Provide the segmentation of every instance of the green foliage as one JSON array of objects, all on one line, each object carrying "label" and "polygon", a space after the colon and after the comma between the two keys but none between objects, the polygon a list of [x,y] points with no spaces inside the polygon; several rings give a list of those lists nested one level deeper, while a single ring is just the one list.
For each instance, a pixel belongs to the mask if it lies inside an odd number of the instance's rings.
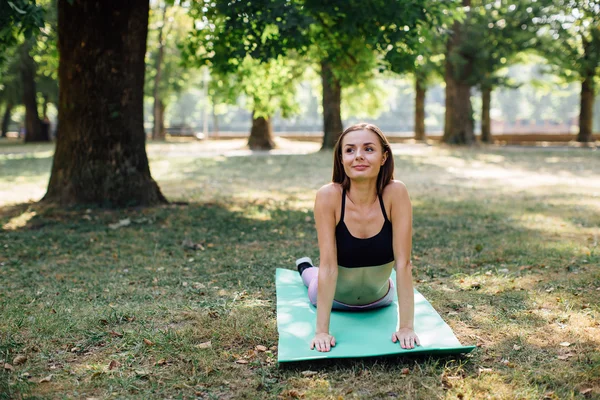
[{"label": "green foliage", "polygon": [[210,65],[213,73],[224,74],[246,68],[247,57],[264,62],[292,54],[305,57],[319,69],[322,62],[331,66],[333,74],[343,87],[365,83],[374,77],[377,70],[405,71],[413,68],[416,51],[420,46],[422,27],[446,21],[448,17],[447,7],[455,2],[450,0],[438,1],[381,0],[366,2],[355,0],[347,1],[285,0],[235,1],[218,0],[213,2],[207,0],[203,2],[192,3],[190,13],[195,19],[196,30],[192,31],[185,45],[184,56],[188,63],[196,65]]},{"label": "green foliage", "polygon": [[163,55],[161,67],[161,78],[158,88],[158,93],[161,100],[167,105],[173,97],[195,85],[199,85],[199,79],[191,74],[189,70],[182,65],[180,45],[185,39],[192,22],[184,7],[171,1],[165,2],[152,2],[149,17],[149,29],[146,59],[145,92],[146,96],[153,96],[154,82],[157,71],[158,50],[161,45],[159,41],[159,32],[162,28],[162,37]]},{"label": "green foliage", "polygon": [[519,56],[522,52],[536,48],[539,44],[537,32],[539,28],[533,21],[545,11],[542,2],[533,2],[529,0],[502,0],[491,2],[477,0],[472,2],[462,26],[463,34],[463,40],[460,46],[452,55],[452,61],[458,66],[462,65],[466,59],[471,60],[472,69],[467,81],[472,85],[476,85],[482,88],[492,88],[496,86],[514,86],[514,83],[505,76],[506,67],[519,61]]},{"label": "green foliage", "polygon": [[6,61],[5,52],[11,47],[17,45],[21,37],[29,37],[36,34],[44,25],[44,10],[36,4],[35,0],[6,0],[0,2],[0,65]]},{"label": "green foliage", "polygon": [[543,15],[539,16],[536,20],[542,34],[544,51],[540,54],[549,61],[548,71],[559,76],[568,81],[580,81],[586,78],[600,75],[600,2],[596,0],[577,1],[573,0],[547,0]]}]

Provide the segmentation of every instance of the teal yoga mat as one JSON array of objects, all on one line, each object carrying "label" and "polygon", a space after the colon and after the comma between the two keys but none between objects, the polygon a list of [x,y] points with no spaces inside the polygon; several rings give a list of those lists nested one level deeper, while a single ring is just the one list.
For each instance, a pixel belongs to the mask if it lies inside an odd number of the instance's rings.
[{"label": "teal yoga mat", "polygon": [[397,324],[397,295],[392,305],[374,310],[354,312],[332,310],[329,329],[336,339],[336,346],[329,352],[320,352],[310,349],[310,342],[314,335],[316,319],[316,308],[310,304],[305,287],[297,271],[277,268],[276,273],[277,311],[277,325],[279,334],[278,362],[292,362],[330,358],[355,358],[419,353],[432,354],[446,354],[467,353],[473,350],[476,346],[462,346],[451,329],[423,296],[415,289],[415,329],[422,345],[410,350],[402,349],[399,344],[391,342],[391,336]]}]

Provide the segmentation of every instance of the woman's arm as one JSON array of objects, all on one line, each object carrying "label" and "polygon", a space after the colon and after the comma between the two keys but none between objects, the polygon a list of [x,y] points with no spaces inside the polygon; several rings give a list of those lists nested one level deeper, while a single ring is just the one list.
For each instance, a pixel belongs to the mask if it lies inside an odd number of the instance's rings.
[{"label": "woman's arm", "polygon": [[406,187],[401,181],[393,181],[388,185],[392,195],[391,209],[390,211],[393,230],[393,246],[395,262],[396,278],[396,283],[399,305],[399,324],[398,331],[393,334],[392,339],[394,342],[399,341],[402,348],[414,348],[415,344],[419,345],[419,341],[414,331],[414,297],[412,279],[412,264],[410,260],[411,256],[412,238],[412,208],[410,198]]},{"label": "woman's arm", "polygon": [[335,346],[335,339],[329,334],[330,314],[336,287],[338,271],[337,260],[337,253],[335,237],[336,214],[336,205],[341,202],[339,190],[335,185],[330,184],[323,187],[317,192],[314,211],[320,255],[320,262],[318,279],[316,335],[311,344],[311,348],[315,347],[320,351],[329,351],[331,346]]}]

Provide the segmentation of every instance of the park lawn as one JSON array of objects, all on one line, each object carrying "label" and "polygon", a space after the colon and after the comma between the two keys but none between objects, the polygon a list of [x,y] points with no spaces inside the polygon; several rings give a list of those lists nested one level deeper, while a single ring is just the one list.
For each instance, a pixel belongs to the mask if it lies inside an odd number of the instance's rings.
[{"label": "park lawn", "polygon": [[84,207],[67,209],[24,201],[29,197],[42,197],[51,164],[51,147],[0,146],[0,184],[15,194],[0,205],[0,367],[0,398],[148,398],[257,399],[270,398],[335,399],[346,398],[579,399],[600,397],[600,153],[590,149],[497,148],[464,149],[395,144],[396,178],[407,183],[414,207],[413,259],[415,284],[453,329],[462,344],[479,346],[470,355],[450,357],[400,357],[304,363],[278,366],[274,277],[276,268],[294,268],[294,260],[302,255],[318,259],[312,207],[315,191],[330,179],[332,153],[224,156],[218,151],[195,154],[185,145],[151,143],[149,149],[152,173],[167,197],[178,203],[145,209],[110,210]]}]

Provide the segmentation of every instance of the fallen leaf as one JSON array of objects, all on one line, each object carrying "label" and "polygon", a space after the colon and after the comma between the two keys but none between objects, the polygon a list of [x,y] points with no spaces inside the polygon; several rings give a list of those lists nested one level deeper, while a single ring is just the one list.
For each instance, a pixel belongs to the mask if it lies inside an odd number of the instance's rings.
[{"label": "fallen leaf", "polygon": [[80,348],[78,347],[74,347],[70,349],[70,352],[74,352],[72,353],[80,351]]},{"label": "fallen leaf", "polygon": [[239,359],[235,361],[235,363],[240,364],[248,364],[248,361],[243,359]]},{"label": "fallen leaf", "polygon": [[213,347],[212,346],[211,341],[209,341],[197,345],[196,347],[201,349],[205,349]]},{"label": "fallen leaf", "polygon": [[267,347],[266,347],[262,345],[258,345],[254,348],[258,351],[261,352],[263,352],[267,351]]},{"label": "fallen leaf", "polygon": [[550,293],[554,291],[554,287],[550,287],[551,288],[545,290],[547,291],[545,292]]},{"label": "fallen leaf", "polygon": [[589,393],[591,393],[593,389],[591,388],[588,388],[580,390],[580,394],[584,395],[584,396],[588,394]]},{"label": "fallen leaf", "polygon": [[131,224],[131,220],[128,218],[120,220],[119,221],[119,222],[111,224],[109,224],[109,228],[114,230],[122,227],[127,226]]},{"label": "fallen leaf", "polygon": [[521,349],[522,347],[518,345],[515,344],[513,347],[513,349],[517,351]]},{"label": "fallen leaf", "polygon": [[291,389],[281,392],[281,393],[278,397],[278,398],[285,399],[295,399],[304,398],[304,394],[301,393],[296,390],[292,389]]},{"label": "fallen leaf", "polygon": [[39,382],[40,383],[50,382],[52,380],[52,376],[54,375],[49,375],[45,377],[40,379]]},{"label": "fallen leaf", "polygon": [[110,332],[109,332],[111,336],[115,337],[119,337],[119,338],[123,337],[123,334],[113,331],[112,331]]},{"label": "fallen leaf", "polygon": [[155,365],[159,365],[162,366],[167,364],[167,361],[164,359],[162,359],[158,361]]},{"label": "fallen leaf", "polygon": [[154,344],[153,342],[145,338],[143,340],[145,344],[149,346],[153,346]]},{"label": "fallen leaf", "polygon": [[306,377],[308,377],[313,376],[318,374],[318,372],[309,370],[305,370],[307,371],[302,371],[302,375]]},{"label": "fallen leaf", "polygon": [[404,375],[408,375],[410,371],[409,368],[404,368],[401,370],[401,374]]},{"label": "fallen leaf", "polygon": [[12,371],[14,370],[13,366],[7,363],[4,364],[4,369],[7,370]]},{"label": "fallen leaf", "polygon": [[559,345],[563,347],[568,347],[572,344],[571,343],[564,341],[566,342],[561,342]]},{"label": "fallen leaf", "polygon": [[119,367],[120,365],[121,364],[117,361],[116,360],[112,360],[109,365],[108,369],[111,370],[112,370]]},{"label": "fallen leaf", "polygon": [[27,361],[27,357],[22,355],[17,355],[13,360],[13,365],[19,365],[24,363]]},{"label": "fallen leaf", "polygon": [[556,357],[561,360],[566,360],[574,355],[571,353],[565,353],[567,354],[559,355]]}]

